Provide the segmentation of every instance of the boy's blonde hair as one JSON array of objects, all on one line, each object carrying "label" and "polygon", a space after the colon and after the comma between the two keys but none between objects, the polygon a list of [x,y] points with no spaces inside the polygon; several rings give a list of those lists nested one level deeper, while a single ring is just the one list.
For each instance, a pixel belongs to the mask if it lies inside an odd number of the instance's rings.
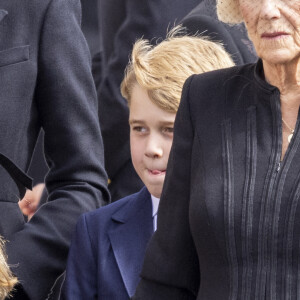
[{"label": "boy's blonde hair", "polygon": [[0,300],[2,300],[9,296],[10,292],[12,291],[13,287],[17,282],[17,278],[13,276],[6,261],[6,257],[4,253],[4,242],[2,238],[0,236]]},{"label": "boy's blonde hair", "polygon": [[176,113],[178,109],[183,85],[186,79],[193,74],[201,73],[214,70],[233,66],[234,64],[230,56],[226,52],[220,44],[209,41],[206,37],[179,35],[184,30],[178,26],[170,32],[165,40],[155,46],[150,45],[149,40],[138,40],[134,45],[130,61],[126,69],[124,78],[121,85],[121,92],[123,97],[130,103],[133,86],[137,83],[148,92],[149,97],[157,106],[166,111]]}]

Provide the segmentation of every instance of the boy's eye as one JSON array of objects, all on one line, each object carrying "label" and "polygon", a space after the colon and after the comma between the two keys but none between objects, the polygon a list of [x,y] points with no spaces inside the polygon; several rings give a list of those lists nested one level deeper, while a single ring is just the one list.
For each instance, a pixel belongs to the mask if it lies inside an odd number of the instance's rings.
[{"label": "boy's eye", "polygon": [[174,128],[172,127],[167,127],[163,128],[163,133],[168,133],[169,134],[174,132]]},{"label": "boy's eye", "polygon": [[138,132],[143,133],[147,131],[145,127],[141,126],[135,126],[131,129],[134,131]]}]

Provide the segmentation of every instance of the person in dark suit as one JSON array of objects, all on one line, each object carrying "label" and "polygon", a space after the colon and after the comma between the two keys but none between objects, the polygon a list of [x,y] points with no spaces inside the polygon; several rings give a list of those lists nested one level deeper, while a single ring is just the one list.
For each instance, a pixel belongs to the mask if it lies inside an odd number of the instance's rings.
[{"label": "person in dark suit", "polygon": [[[92,56],[94,53],[99,51],[99,47],[101,49],[99,30],[99,24],[97,12],[97,0],[81,0],[82,12],[82,17],[81,28],[84,35],[86,39]],[[33,185],[44,183],[45,176],[49,170],[49,169],[45,160],[43,148],[44,134],[43,130],[41,130],[35,148],[30,165],[28,171],[29,176],[33,178]],[[45,203],[47,199],[47,192],[45,189],[42,195],[41,204]]]},{"label": "person in dark suit", "polygon": [[203,34],[210,37],[212,41],[219,41],[224,45],[225,49],[232,57],[236,65],[240,65],[248,63],[253,63],[257,61],[257,57],[256,52],[252,43],[249,39],[244,23],[236,24],[233,26],[222,22],[218,19],[216,11],[216,0],[201,0],[199,4],[186,16],[182,19],[181,23],[187,30],[187,34]]},{"label": "person in dark suit", "polygon": [[173,136],[173,124],[180,99],[182,86],[185,80],[190,74],[203,72],[224,67],[232,66],[233,62],[221,46],[197,37],[175,36],[179,29],[175,29],[166,40],[154,47],[149,46],[149,41],[141,40],[135,44],[132,54],[132,61],[129,65],[122,86],[122,95],[128,100],[129,112],[131,155],[135,170],[145,185],[139,192],[126,197],[98,210],[83,215],[77,225],[70,249],[66,273],[66,278],[62,294],[62,299],[74,300],[85,299],[96,299],[125,300],[133,296],[137,285],[146,247],[149,240],[156,227],[156,214],[162,189]]},{"label": "person in dark suit", "polygon": [[175,22],[179,22],[189,11],[197,5],[199,0],[175,0],[171,3],[167,0],[147,1],[149,0],[137,0],[133,1],[129,0],[122,1],[114,0],[99,0],[99,16],[103,50],[102,57],[102,68],[99,68],[98,72],[102,72],[102,79],[101,84],[97,86],[99,105],[99,116],[103,138],[105,151],[105,164],[110,180],[109,188],[113,202],[125,196],[136,192],[142,187],[142,183],[134,171],[130,157],[128,115],[128,110],[127,103],[121,95],[119,89],[133,44],[139,38],[149,39],[153,42],[157,38],[165,38],[168,28],[173,27]]},{"label": "person in dark suit", "polygon": [[[106,175],[103,165],[103,148],[97,113],[97,99],[91,71],[89,50],[80,28],[80,2],[76,0],[26,0],[22,1],[14,0],[6,1],[0,0],[0,84],[1,88],[0,133],[0,200],[0,233],[8,242],[6,246],[8,262],[21,284],[14,295],[15,299],[31,299],[36,300],[45,299],[56,278],[65,268],[66,261],[71,235],[80,214],[98,207],[109,200]],[[24,194],[22,184],[30,188],[31,182],[26,175],[38,134],[42,126],[45,133],[45,153],[50,170],[46,178],[46,185],[49,195],[48,202],[40,208],[27,224],[24,219],[17,202]],[[9,174],[15,177],[16,182],[10,178]]]},{"label": "person in dark suit", "polygon": [[174,139],[158,213],[158,227],[147,249],[140,282],[133,299],[152,300],[240,299],[249,300],[300,299],[300,250],[299,246],[300,232],[299,222],[300,216],[300,83],[300,1],[283,1],[223,0],[218,2],[218,14],[223,21],[230,23],[244,22],[260,59],[255,63],[192,76],[186,81],[174,128]]}]

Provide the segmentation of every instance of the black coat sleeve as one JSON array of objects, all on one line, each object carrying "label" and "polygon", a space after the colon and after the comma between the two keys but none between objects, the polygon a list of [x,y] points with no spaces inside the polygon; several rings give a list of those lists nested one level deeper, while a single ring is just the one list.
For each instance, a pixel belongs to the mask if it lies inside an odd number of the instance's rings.
[{"label": "black coat sleeve", "polygon": [[154,300],[180,300],[184,299],[189,300],[196,299],[199,287],[200,277],[198,258],[190,229],[189,220],[190,194],[191,170],[194,139],[194,132],[193,123],[191,119],[189,103],[189,86],[193,79],[189,79],[184,86],[182,100],[176,118],[174,130],[174,138],[169,160],[165,182],[160,203],[158,214],[158,228],[148,246],[141,275],[142,278],[133,299]]},{"label": "black coat sleeve", "polygon": [[103,160],[103,148],[97,112],[97,99],[91,72],[89,50],[80,28],[80,2],[76,0],[51,0],[45,15],[43,25],[40,32],[39,57],[36,66],[38,70],[36,81],[35,101],[37,106],[39,121],[45,132],[45,154],[50,170],[46,178],[46,186],[49,194],[48,203],[40,207],[29,223],[20,231],[8,238],[10,241],[7,246],[8,258],[25,291],[31,299],[35,300],[45,299],[56,278],[65,268],[71,235],[80,214],[98,207],[109,200],[107,189],[107,180]]}]

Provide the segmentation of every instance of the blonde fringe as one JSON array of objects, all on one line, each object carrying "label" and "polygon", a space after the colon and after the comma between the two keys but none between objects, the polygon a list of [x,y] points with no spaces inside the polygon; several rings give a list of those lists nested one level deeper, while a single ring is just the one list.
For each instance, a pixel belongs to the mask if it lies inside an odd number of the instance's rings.
[{"label": "blonde fringe", "polygon": [[185,30],[182,26],[177,26],[168,33],[167,38],[156,46],[151,46],[148,40],[139,40],[135,43],[132,51],[131,60],[126,69],[124,79],[121,85],[121,92],[124,98],[126,98],[130,104],[131,93],[133,86],[136,82],[143,88],[148,91],[149,97],[153,102],[165,111],[173,112],[177,112],[181,96],[182,88],[185,81],[191,75],[233,66],[234,64],[231,58],[223,48],[221,44],[210,41],[207,37],[199,36],[191,36],[183,35]]},{"label": "blonde fringe", "polygon": [[2,238],[0,236],[0,300],[2,300],[10,296],[10,294],[13,289],[14,285],[18,282],[17,278],[13,276],[6,261],[7,258],[4,251],[4,242]]}]

